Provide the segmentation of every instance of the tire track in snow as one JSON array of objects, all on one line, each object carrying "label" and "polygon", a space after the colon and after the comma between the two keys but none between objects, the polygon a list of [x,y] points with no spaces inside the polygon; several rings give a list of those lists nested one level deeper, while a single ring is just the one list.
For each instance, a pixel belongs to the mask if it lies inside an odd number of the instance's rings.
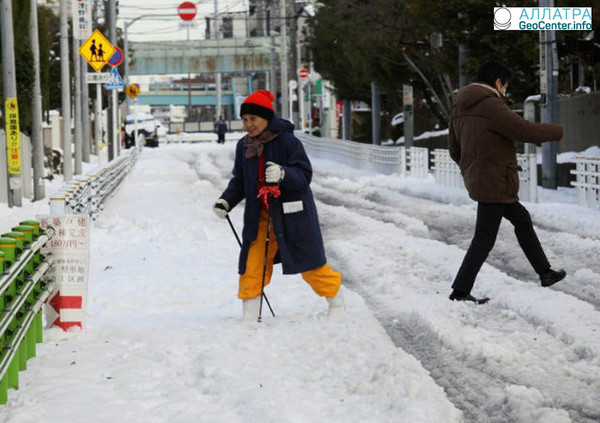
[{"label": "tire track in snow", "polygon": [[[365,298],[396,345],[415,356],[432,375],[438,384],[446,389],[450,398],[470,422],[491,422],[524,421],[522,416],[546,415],[564,422],[570,417],[573,421],[590,423],[600,419],[600,412],[589,407],[600,394],[600,380],[587,376],[599,373],[600,363],[596,352],[588,346],[595,342],[585,334],[564,335],[574,324],[559,325],[561,317],[550,320],[536,310],[520,309],[518,302],[494,302],[483,308],[449,302],[444,294],[438,295],[448,266],[446,257],[431,257],[422,251],[439,249],[444,256],[450,247],[441,247],[436,241],[409,239],[403,231],[361,215],[358,210],[321,205],[320,212],[324,224],[328,255],[344,275],[345,283]],[[538,294],[534,286],[517,287],[517,295],[529,297],[525,300],[530,303]],[[539,400],[531,406],[519,398],[520,389]],[[589,319],[597,322],[598,314],[588,306]],[[361,263],[356,262],[357,253],[368,259]],[[397,240],[398,248],[394,248],[389,238]],[[361,228],[368,228],[368,233],[361,233]],[[378,242],[383,238],[389,239],[384,243]],[[551,295],[563,295],[547,291]],[[395,299],[399,307],[393,307]]]},{"label": "tire track in snow", "polygon": [[210,182],[218,190],[224,190],[231,176],[232,164],[234,160],[234,151],[227,155],[227,159],[223,157],[223,151],[219,151],[225,147],[220,146],[214,146],[216,151],[196,150],[193,153],[193,157],[186,158],[185,160],[195,172],[199,180],[204,180]]}]

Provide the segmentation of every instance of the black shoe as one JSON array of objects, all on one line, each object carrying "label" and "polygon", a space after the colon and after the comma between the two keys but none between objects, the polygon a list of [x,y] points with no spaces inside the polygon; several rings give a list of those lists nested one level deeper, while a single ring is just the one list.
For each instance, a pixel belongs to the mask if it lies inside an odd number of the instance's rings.
[{"label": "black shoe", "polygon": [[490,298],[486,297],[482,298],[479,299],[469,294],[467,294],[457,291],[453,291],[449,297],[450,300],[455,301],[464,301],[473,302],[477,304],[484,304],[488,302]]},{"label": "black shoe", "polygon": [[550,269],[540,275],[540,279],[542,287],[548,287],[562,280],[566,277],[566,271],[562,269],[555,271]]}]

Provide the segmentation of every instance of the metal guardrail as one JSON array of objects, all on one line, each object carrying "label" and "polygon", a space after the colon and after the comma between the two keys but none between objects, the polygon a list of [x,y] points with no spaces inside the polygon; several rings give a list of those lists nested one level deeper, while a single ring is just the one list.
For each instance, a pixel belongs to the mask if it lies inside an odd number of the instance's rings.
[{"label": "metal guardrail", "polygon": [[433,167],[432,168],[436,182],[447,187],[465,189],[463,180],[459,166],[451,158],[448,150],[444,149],[434,149],[432,153],[433,157],[432,159],[433,163]]},{"label": "metal guardrail", "polygon": [[5,404],[8,399],[8,389],[19,389],[19,371],[27,370],[27,360],[36,355],[36,344],[42,342],[42,306],[54,292],[55,286],[53,282],[41,281],[44,275],[53,264],[52,257],[41,255],[41,249],[53,236],[54,230],[40,231],[38,221],[24,221],[11,232],[2,235],[0,239],[0,268],[3,272],[0,277],[0,404]]},{"label": "metal guardrail", "polygon": [[[429,175],[429,149],[421,147],[411,147],[407,149],[403,146],[378,146],[337,139],[316,137],[297,131],[296,135],[302,142],[308,154],[314,157],[331,160],[351,166],[357,169],[366,169],[388,174],[398,173],[403,176],[426,179]],[[436,183],[446,186],[465,189],[459,167],[452,160],[447,149],[435,149],[432,153],[433,166],[432,170]],[[523,170],[519,172],[520,184],[519,197],[526,201],[537,202],[537,163],[535,154],[519,154],[516,159]]]},{"label": "metal guardrail", "polygon": [[[464,184],[460,170],[458,166],[452,159],[447,149],[436,149],[432,152],[433,156],[432,160],[434,164],[432,168],[436,183],[449,187],[465,189]],[[517,154],[517,160],[522,169],[519,173],[520,186],[518,195],[521,200],[532,202],[537,202],[537,160],[535,154]]]},{"label": "metal guardrail", "polygon": [[578,200],[579,204],[593,208],[600,209],[600,158],[594,157],[577,157],[574,161],[576,164],[576,168],[570,172],[576,176],[576,181],[572,181],[571,185],[577,188]]},{"label": "metal guardrail", "polygon": [[301,140],[305,148],[310,155],[319,158],[328,159],[343,163],[357,169],[371,170],[387,174],[397,173],[419,178],[426,178],[428,173],[428,149],[419,147],[412,147],[408,151],[402,146],[379,146],[337,139],[317,137],[300,132],[296,132],[296,136]]},{"label": "metal guardrail", "polygon": [[53,195],[50,199],[50,204],[51,214],[76,214],[87,213],[94,221],[98,214],[104,207],[107,201],[113,196],[123,180],[136,163],[138,152],[136,149],[130,149],[128,153],[111,162],[106,166],[96,171],[72,181],[68,181],[57,194]]}]

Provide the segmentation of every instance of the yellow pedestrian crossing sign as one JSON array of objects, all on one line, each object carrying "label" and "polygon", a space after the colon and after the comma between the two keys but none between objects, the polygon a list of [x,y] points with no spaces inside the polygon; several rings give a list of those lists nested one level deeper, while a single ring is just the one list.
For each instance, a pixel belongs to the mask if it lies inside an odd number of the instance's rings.
[{"label": "yellow pedestrian crossing sign", "polygon": [[80,46],[79,51],[80,55],[84,57],[89,64],[96,72],[100,72],[101,70],[115,52],[115,49],[105,36],[97,29],[95,29],[91,36]]},{"label": "yellow pedestrian crossing sign", "polygon": [[135,99],[140,93],[140,89],[139,85],[134,83],[135,84],[130,84],[126,89],[125,91],[128,96],[132,99]]}]

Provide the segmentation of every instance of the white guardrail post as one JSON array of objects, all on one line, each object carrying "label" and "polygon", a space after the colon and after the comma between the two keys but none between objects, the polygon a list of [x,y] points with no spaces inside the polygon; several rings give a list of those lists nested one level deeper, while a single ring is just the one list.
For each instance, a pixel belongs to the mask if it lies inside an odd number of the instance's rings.
[{"label": "white guardrail post", "polygon": [[580,205],[587,206],[593,208],[600,209],[600,158],[594,157],[577,157],[575,160],[576,166],[576,170],[571,170],[571,174],[576,175],[576,181],[571,182],[572,186],[576,187],[578,196],[578,201]]}]

